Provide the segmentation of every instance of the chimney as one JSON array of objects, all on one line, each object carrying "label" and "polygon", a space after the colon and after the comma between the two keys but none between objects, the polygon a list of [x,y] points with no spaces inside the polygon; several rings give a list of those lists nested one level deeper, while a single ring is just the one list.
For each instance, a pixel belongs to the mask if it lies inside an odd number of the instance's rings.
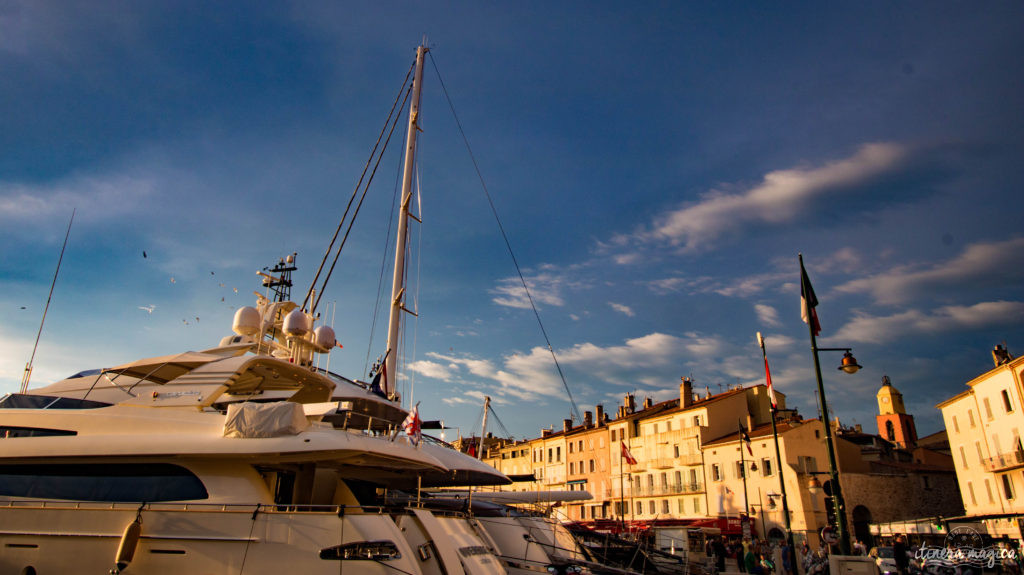
[{"label": "chimney", "polygon": [[649,397],[645,397],[643,404],[643,409],[647,409],[653,406],[653,400],[648,396]]},{"label": "chimney", "polygon": [[1014,358],[1003,345],[996,345],[992,352],[992,356],[996,367],[1009,363]]},{"label": "chimney", "polygon": [[754,423],[755,423],[753,415],[748,412],[746,424],[748,432],[752,432],[754,428]]},{"label": "chimney", "polygon": [[603,409],[603,405],[599,404],[595,406],[596,413],[596,417],[597,425],[603,425],[605,422],[605,415]]},{"label": "chimney", "polygon": [[585,411],[584,414],[584,426],[587,427],[591,427],[593,424],[593,415],[591,411]]},{"label": "chimney", "polygon": [[572,425],[572,419],[563,419],[563,432],[567,432],[571,429]]},{"label": "chimney", "polygon": [[635,412],[635,398],[633,394],[626,394],[624,402],[625,413],[628,414]]},{"label": "chimney", "polygon": [[549,436],[552,432],[552,430],[548,428],[542,428],[541,431],[541,437],[545,437]]},{"label": "chimney", "polygon": [[693,395],[692,382],[690,378],[684,376],[681,378],[680,391],[680,408],[686,408],[691,406],[693,402]]}]

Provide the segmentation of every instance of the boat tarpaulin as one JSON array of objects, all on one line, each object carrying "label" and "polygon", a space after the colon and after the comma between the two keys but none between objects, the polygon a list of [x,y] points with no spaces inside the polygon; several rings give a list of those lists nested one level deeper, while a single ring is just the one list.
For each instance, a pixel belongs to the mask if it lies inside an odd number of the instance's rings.
[{"label": "boat tarpaulin", "polygon": [[224,426],[224,436],[234,438],[257,438],[276,437],[300,433],[309,427],[309,423],[306,418],[301,404],[290,402],[272,402],[266,403],[245,402],[229,404]]}]

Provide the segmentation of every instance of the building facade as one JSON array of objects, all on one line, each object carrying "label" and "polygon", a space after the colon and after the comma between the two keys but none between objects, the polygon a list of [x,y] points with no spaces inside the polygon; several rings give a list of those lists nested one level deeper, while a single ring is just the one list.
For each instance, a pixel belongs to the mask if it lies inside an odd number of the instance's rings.
[{"label": "building facade", "polygon": [[993,351],[994,368],[966,383],[967,390],[937,405],[942,413],[955,466],[960,492],[968,517],[981,521],[992,536],[1023,539],[1019,517],[1024,516],[1024,448],[1021,443],[1021,433],[1024,429],[1024,399],[1021,382],[1024,377],[1024,358],[1014,358],[1000,346]]}]

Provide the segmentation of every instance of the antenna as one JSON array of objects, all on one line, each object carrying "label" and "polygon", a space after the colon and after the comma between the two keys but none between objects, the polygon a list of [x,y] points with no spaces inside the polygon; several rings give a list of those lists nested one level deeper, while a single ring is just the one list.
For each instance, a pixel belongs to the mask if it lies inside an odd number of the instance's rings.
[{"label": "antenna", "polygon": [[55,273],[44,310],[34,347],[29,361],[26,366],[21,385],[20,393],[24,393],[27,391],[33,367],[34,359],[38,346],[48,310],[52,297],[70,232],[76,210],[75,208],[70,219],[66,234],[60,254]]}]

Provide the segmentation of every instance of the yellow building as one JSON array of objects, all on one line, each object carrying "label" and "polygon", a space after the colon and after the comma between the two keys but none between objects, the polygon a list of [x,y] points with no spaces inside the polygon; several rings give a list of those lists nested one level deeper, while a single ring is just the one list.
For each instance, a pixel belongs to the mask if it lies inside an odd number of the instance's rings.
[{"label": "yellow building", "polygon": [[1024,448],[1021,443],[1021,433],[1024,429],[1024,413],[1022,397],[1022,379],[1024,371],[1024,358],[1014,358],[999,345],[993,352],[995,368],[967,382],[967,390],[937,405],[942,413],[953,457],[960,490],[967,516],[982,520],[993,537],[1006,536],[1021,540],[1022,534],[1017,518],[1024,513]]}]

